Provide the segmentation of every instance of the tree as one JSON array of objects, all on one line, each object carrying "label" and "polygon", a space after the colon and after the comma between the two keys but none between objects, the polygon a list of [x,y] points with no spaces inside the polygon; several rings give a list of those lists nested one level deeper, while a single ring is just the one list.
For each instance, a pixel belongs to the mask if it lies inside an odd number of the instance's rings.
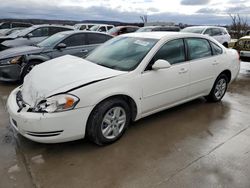
[{"label": "tree", "polygon": [[148,16],[146,15],[142,15],[144,16],[140,16],[140,18],[144,24],[148,22]]},{"label": "tree", "polygon": [[243,18],[238,14],[229,14],[230,18],[231,16],[232,22],[232,23],[230,27],[232,35],[233,33],[234,35],[234,37],[238,39],[241,38],[248,29],[247,18]]}]

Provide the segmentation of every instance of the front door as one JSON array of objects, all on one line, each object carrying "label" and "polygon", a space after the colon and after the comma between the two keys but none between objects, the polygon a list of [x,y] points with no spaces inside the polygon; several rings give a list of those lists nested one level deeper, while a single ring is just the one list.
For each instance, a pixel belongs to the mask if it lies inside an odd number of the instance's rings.
[{"label": "front door", "polygon": [[[161,47],[149,64],[146,70],[142,75],[142,83],[144,83],[142,87],[143,88],[142,95],[142,111],[144,117],[149,114],[160,110],[164,108],[181,102],[185,100],[187,96],[188,87],[189,81],[189,63],[186,62],[184,43],[183,39],[177,39],[168,42]],[[154,70],[151,68],[156,60],[161,59],[168,61],[172,66],[169,68],[158,70]]]}]

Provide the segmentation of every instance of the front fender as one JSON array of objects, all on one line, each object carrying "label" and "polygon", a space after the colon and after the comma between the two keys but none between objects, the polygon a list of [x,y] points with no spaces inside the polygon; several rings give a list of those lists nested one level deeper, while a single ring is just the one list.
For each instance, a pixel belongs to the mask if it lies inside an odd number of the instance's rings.
[{"label": "front fender", "polygon": [[40,55],[25,55],[25,62],[27,63],[32,61],[36,61],[43,62],[47,61],[51,59],[49,56],[45,55],[42,55],[38,54]]}]

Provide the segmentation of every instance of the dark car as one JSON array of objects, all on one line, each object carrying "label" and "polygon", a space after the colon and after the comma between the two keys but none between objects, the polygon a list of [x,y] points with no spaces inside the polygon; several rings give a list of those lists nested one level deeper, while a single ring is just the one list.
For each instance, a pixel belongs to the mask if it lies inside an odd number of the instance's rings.
[{"label": "dark car", "polygon": [[27,46],[17,47],[5,50],[0,53],[0,81],[15,81],[22,80],[25,76],[34,66],[39,64],[43,62],[57,57],[69,54],[70,55],[74,55],[80,57],[85,57],[86,55],[100,44],[105,42],[113,37],[107,34],[98,32],[80,31],[64,31],[66,32],[61,32],[54,35],[33,46]]},{"label": "dark car", "polygon": [[24,29],[19,32],[11,34],[7,36],[0,37],[0,51],[13,47],[36,44],[40,42],[46,38],[56,33],[69,30],[73,30],[73,27],[56,25],[35,25],[28,28]]},{"label": "dark car", "polygon": [[116,27],[115,27],[109,30],[107,33],[111,35],[116,36],[127,33],[131,33],[136,31],[140,28],[137,26],[118,26]]},{"label": "dark car", "polygon": [[144,27],[143,27],[137,30],[136,32],[147,32],[162,31],[169,31],[176,32],[180,31],[180,28],[176,26],[146,26]]},{"label": "dark car", "polygon": [[30,27],[33,25],[29,23],[15,22],[3,22],[1,23],[0,24],[0,29],[7,29],[18,28],[16,27],[21,28],[25,28]]}]

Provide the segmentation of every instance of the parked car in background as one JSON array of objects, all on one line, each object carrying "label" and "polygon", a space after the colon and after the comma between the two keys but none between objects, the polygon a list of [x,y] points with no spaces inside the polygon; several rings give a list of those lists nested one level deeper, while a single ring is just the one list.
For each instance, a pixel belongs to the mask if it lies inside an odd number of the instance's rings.
[{"label": "parked car in background", "polygon": [[29,23],[15,22],[3,22],[1,23],[0,24],[0,31],[1,29],[5,29],[18,28],[16,27],[21,28],[25,28],[30,27],[33,25]]},{"label": "parked car in background", "polygon": [[0,37],[3,36],[7,36],[13,33],[21,31],[23,28],[12,28],[10,29],[1,29],[0,32]]},{"label": "parked car in background", "polygon": [[116,36],[123,34],[130,33],[137,31],[139,28],[138,26],[118,26],[116,27],[115,27],[109,30],[107,33],[111,35]]},{"label": "parked car in background", "polygon": [[110,25],[101,24],[97,25],[96,25],[90,28],[89,30],[91,31],[106,32],[111,29],[114,28],[114,25]]},{"label": "parked car in background", "polygon": [[69,30],[73,30],[73,27],[68,26],[54,25],[35,25],[28,28],[21,30],[20,32],[11,34],[7,36],[1,37],[0,38],[0,51],[10,48],[20,46],[27,45],[31,45],[36,44],[48,37],[56,33]]},{"label": "parked car in background", "polygon": [[79,24],[75,24],[74,26],[75,30],[88,30],[92,27],[100,24],[90,23],[81,23]]},{"label": "parked car in background", "polygon": [[0,81],[17,81],[24,78],[30,71],[33,67],[46,61],[57,57],[69,54],[80,57],[84,57],[95,48],[100,44],[103,43],[112,38],[113,37],[109,35],[104,33],[97,32],[77,31],[66,31],[55,34],[39,43],[33,46],[27,46],[17,47],[5,50],[0,53]]},{"label": "parked car in background", "polygon": [[241,38],[235,42],[232,48],[237,50],[239,52],[240,58],[241,59],[245,61],[250,61],[250,36],[245,36]]},{"label": "parked car in background", "polygon": [[210,26],[194,26],[192,27],[187,27],[182,30],[181,31],[181,32],[196,33],[201,34],[208,35],[212,37],[216,40],[222,44],[227,48],[231,40],[231,37],[228,32],[226,28],[222,27]]},{"label": "parked car in background", "polygon": [[176,26],[146,26],[144,27],[143,27],[137,30],[136,32],[147,32],[162,31],[171,31],[176,32],[180,31],[180,28]]},{"label": "parked car in background", "polygon": [[7,102],[7,107],[10,117],[10,122],[14,129],[27,138],[37,142],[48,143],[64,142],[84,138],[85,135],[95,143],[99,145],[109,144],[119,139],[126,130],[131,121],[135,121],[155,113],[200,97],[206,96],[207,101],[218,102],[223,98],[229,84],[237,77],[240,67],[237,51],[225,47],[209,36],[188,33],[162,32],[146,32],[125,34],[112,39],[97,48],[84,59],[71,56],[65,56],[54,59],[37,66],[25,77],[23,85],[11,92]]}]

